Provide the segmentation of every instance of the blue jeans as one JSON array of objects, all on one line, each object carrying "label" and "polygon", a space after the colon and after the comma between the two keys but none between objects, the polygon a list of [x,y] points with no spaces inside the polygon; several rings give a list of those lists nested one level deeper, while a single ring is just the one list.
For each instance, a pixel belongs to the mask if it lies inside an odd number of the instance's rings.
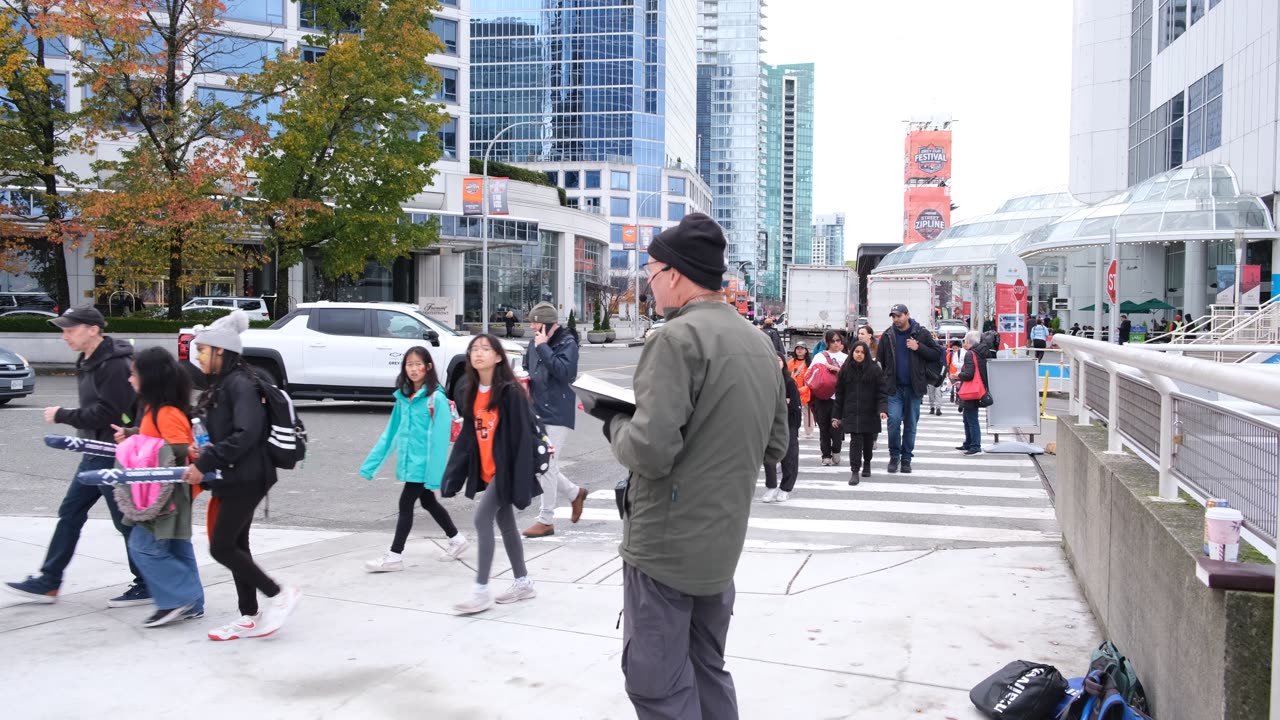
[{"label": "blue jeans", "polygon": [[128,541],[130,556],[141,568],[149,589],[158,609],[170,609],[182,607],[190,603],[193,611],[203,612],[204,606],[204,595],[191,539],[158,540],[146,527],[134,526]]},{"label": "blue jeans", "polygon": [[981,432],[979,420],[979,411],[977,407],[964,409],[962,415],[965,434],[964,446],[966,450],[981,450]]},{"label": "blue jeans", "polygon": [[[62,583],[63,575],[73,556],[90,509],[100,498],[105,499],[114,525],[124,538],[127,549],[131,528],[122,523],[122,515],[114,499],[112,487],[85,485],[73,478],[58,509],[58,521],[41,572],[43,580],[53,589],[58,589]],[[85,454],[75,472],[114,468],[115,458],[94,456]],[[135,578],[135,584],[146,585],[143,576],[130,556],[128,565]]]},{"label": "blue jeans", "polygon": [[913,458],[914,446],[922,399],[922,395],[917,395],[910,386],[898,386],[897,392],[888,397],[888,442],[891,460],[898,459],[909,464]]}]

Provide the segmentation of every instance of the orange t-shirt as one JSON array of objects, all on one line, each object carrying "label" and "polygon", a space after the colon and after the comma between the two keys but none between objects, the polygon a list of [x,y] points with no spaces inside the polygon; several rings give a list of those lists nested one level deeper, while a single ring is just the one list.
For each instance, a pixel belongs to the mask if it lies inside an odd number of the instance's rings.
[{"label": "orange t-shirt", "polygon": [[811,401],[811,393],[810,388],[804,383],[804,377],[808,368],[804,360],[793,358],[788,363],[788,370],[796,383],[802,405],[808,405]]},{"label": "orange t-shirt", "polygon": [[170,444],[185,444],[190,445],[194,443],[190,422],[186,415],[179,409],[171,406],[164,406],[156,414],[158,420],[153,418],[152,412],[148,409],[143,412],[139,430],[140,434],[151,437],[160,437]]},{"label": "orange t-shirt", "polygon": [[496,464],[493,449],[494,434],[499,420],[497,408],[489,409],[491,390],[486,389],[478,391],[474,403],[475,429],[480,456],[481,476],[484,483],[490,483],[496,475]]}]

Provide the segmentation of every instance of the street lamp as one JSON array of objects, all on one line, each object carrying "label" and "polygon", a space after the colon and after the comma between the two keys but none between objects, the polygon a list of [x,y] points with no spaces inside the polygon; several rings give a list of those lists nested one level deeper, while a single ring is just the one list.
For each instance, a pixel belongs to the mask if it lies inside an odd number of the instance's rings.
[{"label": "street lamp", "polygon": [[635,260],[632,281],[634,288],[633,337],[639,337],[639,293],[641,284],[640,277],[640,265],[639,260],[641,231],[640,226],[640,214],[644,204],[656,196],[660,197],[664,192],[660,190],[647,193],[637,194],[637,200],[635,216],[636,239],[635,248]]},{"label": "street lamp", "polygon": [[542,125],[543,121],[527,121],[511,124],[499,131],[489,142],[483,155],[482,176],[482,325],[483,333],[488,334],[490,330],[489,294],[489,265],[488,261],[489,239],[489,188],[487,168],[490,151],[497,140],[508,131],[520,126],[533,125]]}]

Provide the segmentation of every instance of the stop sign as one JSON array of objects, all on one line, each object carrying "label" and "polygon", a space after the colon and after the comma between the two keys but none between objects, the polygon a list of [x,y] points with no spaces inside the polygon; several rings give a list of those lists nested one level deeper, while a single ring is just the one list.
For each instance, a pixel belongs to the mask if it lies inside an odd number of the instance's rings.
[{"label": "stop sign", "polygon": [[1112,260],[1107,270],[1106,283],[1106,291],[1107,297],[1112,304],[1116,304],[1116,284],[1117,264],[1117,260]]},{"label": "stop sign", "polygon": [[1014,285],[1012,290],[1015,298],[1018,302],[1022,302],[1027,297],[1027,288],[1022,280],[1018,280]]}]

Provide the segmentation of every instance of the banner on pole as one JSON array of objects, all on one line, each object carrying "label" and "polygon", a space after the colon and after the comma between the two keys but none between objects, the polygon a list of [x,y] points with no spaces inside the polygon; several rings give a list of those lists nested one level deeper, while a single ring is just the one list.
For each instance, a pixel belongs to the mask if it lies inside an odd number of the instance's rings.
[{"label": "banner on pole", "polygon": [[[1241,269],[1241,305],[1256,305],[1260,303],[1261,265],[1243,265]],[[1235,265],[1230,265],[1216,265],[1218,290],[1215,303],[1225,305],[1235,304]]]},{"label": "banner on pole", "polygon": [[636,250],[638,227],[633,225],[625,225],[623,228],[623,250]]},{"label": "banner on pole", "polygon": [[995,298],[995,312],[997,319],[997,330],[1000,335],[1000,349],[1022,347],[1026,345],[1027,287],[1027,268],[1024,261],[1014,253],[1003,253],[997,259]]},{"label": "banner on pole", "polygon": [[509,178],[503,177],[491,177],[489,180],[489,215],[508,215],[509,211],[508,190]]},{"label": "banner on pole", "polygon": [[639,247],[641,251],[647,251],[654,236],[654,230],[653,226],[641,226],[639,230]]},{"label": "banner on pole", "polygon": [[936,239],[949,225],[951,202],[949,188],[940,186],[910,186],[905,190],[906,206],[904,222],[904,244],[912,244]]},{"label": "banner on pole", "polygon": [[922,131],[908,132],[906,140],[906,151],[904,180],[931,178],[936,179],[951,179],[951,162],[952,140],[950,131]]},{"label": "banner on pole", "polygon": [[483,215],[483,203],[482,178],[478,177],[467,177],[463,179],[463,216]]}]

